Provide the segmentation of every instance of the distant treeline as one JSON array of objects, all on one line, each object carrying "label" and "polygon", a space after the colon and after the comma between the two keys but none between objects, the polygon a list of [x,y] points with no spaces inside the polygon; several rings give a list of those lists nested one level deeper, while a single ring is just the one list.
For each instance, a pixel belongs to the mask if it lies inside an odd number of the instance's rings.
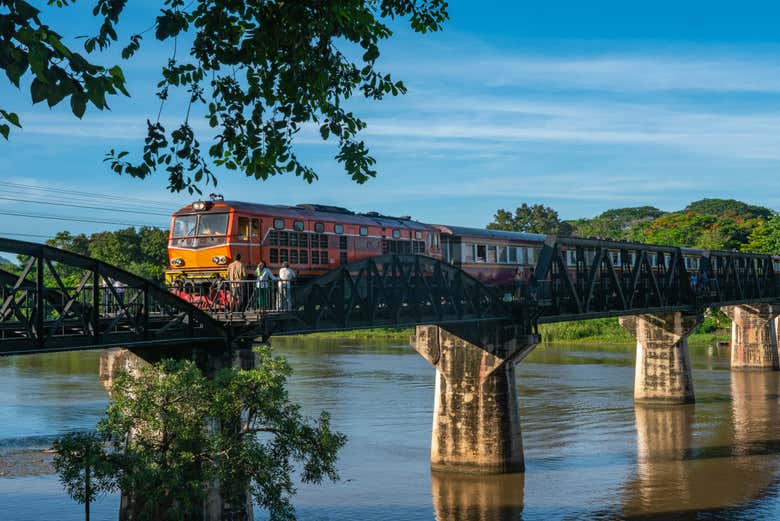
[{"label": "distant treeline", "polygon": [[[167,245],[168,231],[153,227],[145,227],[135,228],[131,227],[114,231],[104,231],[89,235],[81,234],[74,235],[66,231],[57,233],[54,238],[45,242],[48,245],[100,260],[131,272],[142,277],[159,282],[163,280],[163,273],[168,264]],[[78,270],[64,269],[62,275],[66,284],[75,285],[80,277],[76,274]],[[18,259],[22,265],[24,259]]]},{"label": "distant treeline", "polygon": [[524,203],[513,211],[499,209],[487,228],[496,229],[630,241],[635,242],[707,249],[738,250],[765,253],[780,253],[780,216],[770,209],[731,199],[703,199],[690,204],[680,211],[665,212],[651,206],[610,209],[591,219],[584,218],[570,221],[561,221],[556,210],[540,204],[530,205]]}]

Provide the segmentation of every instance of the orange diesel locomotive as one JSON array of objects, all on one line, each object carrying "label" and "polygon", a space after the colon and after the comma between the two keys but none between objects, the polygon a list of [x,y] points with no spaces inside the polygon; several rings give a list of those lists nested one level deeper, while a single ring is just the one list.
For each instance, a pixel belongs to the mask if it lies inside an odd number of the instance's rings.
[{"label": "orange diesel locomotive", "polygon": [[289,262],[299,278],[307,279],[324,273],[339,265],[363,258],[389,253],[406,254],[421,254],[440,259],[441,251],[439,230],[432,226],[417,222],[408,217],[390,217],[375,213],[357,214],[341,207],[309,204],[294,206],[257,204],[217,200],[195,202],[174,213],[172,217],[169,244],[170,269],[166,270],[166,282],[170,284],[183,279],[189,280],[208,279],[216,275],[224,278],[227,266],[239,254],[249,273],[253,274],[256,266],[262,259],[274,272],[285,262]]}]

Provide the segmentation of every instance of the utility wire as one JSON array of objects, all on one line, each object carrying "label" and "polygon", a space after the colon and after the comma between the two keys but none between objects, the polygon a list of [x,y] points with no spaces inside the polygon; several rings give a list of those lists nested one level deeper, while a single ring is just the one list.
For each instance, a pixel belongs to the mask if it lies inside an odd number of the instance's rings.
[{"label": "utility wire", "polygon": [[116,212],[127,213],[151,215],[162,216],[170,216],[170,213],[152,212],[146,211],[104,207],[84,205],[63,202],[41,201],[0,196],[0,200],[37,204],[68,207]]},{"label": "utility wire", "polygon": [[144,199],[111,194],[106,194],[57,188],[53,188],[9,182],[4,182],[1,188],[8,187],[13,187],[21,189],[30,189],[45,192],[55,193],[59,195],[64,194],[68,194],[81,197],[110,199],[128,202],[132,201],[149,205],[153,205],[168,208],[165,202],[155,202]]},{"label": "utility wire", "polygon": [[163,226],[152,224],[142,224],[100,220],[73,218],[62,216],[40,215],[27,213],[0,211],[0,215],[4,215],[18,217],[24,217],[40,219],[55,220],[89,223],[137,227],[154,227],[163,228]]},{"label": "utility wire", "polygon": [[52,235],[36,234],[24,233],[12,232],[8,232],[0,231],[0,236],[18,236],[27,237],[46,238],[50,238],[54,236]]}]

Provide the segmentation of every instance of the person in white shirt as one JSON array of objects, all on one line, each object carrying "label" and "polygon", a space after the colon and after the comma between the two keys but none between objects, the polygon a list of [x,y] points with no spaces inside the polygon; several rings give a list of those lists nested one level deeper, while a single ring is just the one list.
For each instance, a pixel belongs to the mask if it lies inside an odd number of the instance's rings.
[{"label": "person in white shirt", "polygon": [[267,309],[271,307],[271,298],[270,294],[272,281],[278,280],[278,277],[274,275],[272,271],[267,267],[264,261],[261,261],[256,270],[257,303],[259,309]]},{"label": "person in white shirt", "polygon": [[292,281],[295,277],[295,273],[289,266],[289,262],[284,262],[282,267],[279,272],[279,293],[280,309],[284,311],[288,311],[292,309],[292,296],[291,285]]}]

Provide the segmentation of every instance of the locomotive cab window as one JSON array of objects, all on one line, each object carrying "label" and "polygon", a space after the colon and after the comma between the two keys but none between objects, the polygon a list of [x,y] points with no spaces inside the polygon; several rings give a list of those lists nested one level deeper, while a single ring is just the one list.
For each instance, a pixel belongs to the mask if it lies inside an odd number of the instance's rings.
[{"label": "locomotive cab window", "polygon": [[280,230],[284,229],[284,220],[282,219],[274,219],[274,228],[278,230]]},{"label": "locomotive cab window", "polygon": [[320,233],[324,233],[325,229],[325,227],[323,223],[322,222],[318,222],[316,223],[315,224],[315,232]]},{"label": "locomotive cab window", "polygon": [[197,220],[197,216],[193,215],[187,215],[185,216],[179,216],[175,218],[173,236],[176,237],[187,237],[196,235]]},{"label": "locomotive cab window", "polygon": [[215,236],[226,235],[229,214],[226,213],[222,214],[211,214],[201,215],[200,218],[198,230],[198,235],[205,236]]}]

